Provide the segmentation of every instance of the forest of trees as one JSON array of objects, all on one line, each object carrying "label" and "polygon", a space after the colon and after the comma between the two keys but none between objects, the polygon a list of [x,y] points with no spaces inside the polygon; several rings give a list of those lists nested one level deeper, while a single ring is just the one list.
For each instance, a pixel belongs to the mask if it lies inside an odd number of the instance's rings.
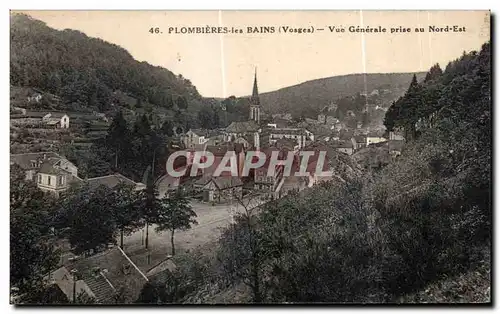
[{"label": "forest of trees", "polygon": [[140,107],[143,100],[153,105],[170,109],[175,105],[179,109],[186,109],[189,103],[197,107],[202,98],[190,81],[163,68],[153,66],[145,62],[138,62],[123,48],[96,38],[91,38],[78,31],[68,29],[60,31],[50,28],[43,22],[22,14],[11,15],[10,48],[10,85],[33,87],[61,96],[68,109],[80,105],[102,112],[112,109],[111,105],[116,101],[113,92],[118,90],[137,98]]}]

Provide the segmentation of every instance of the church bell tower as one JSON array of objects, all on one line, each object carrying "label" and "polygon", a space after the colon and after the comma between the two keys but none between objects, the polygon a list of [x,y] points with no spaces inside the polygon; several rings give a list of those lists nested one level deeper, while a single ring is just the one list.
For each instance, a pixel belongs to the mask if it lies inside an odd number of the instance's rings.
[{"label": "church bell tower", "polygon": [[258,91],[257,78],[257,72],[255,68],[255,71],[253,89],[252,95],[250,99],[250,120],[254,120],[258,125],[260,122],[260,103]]}]

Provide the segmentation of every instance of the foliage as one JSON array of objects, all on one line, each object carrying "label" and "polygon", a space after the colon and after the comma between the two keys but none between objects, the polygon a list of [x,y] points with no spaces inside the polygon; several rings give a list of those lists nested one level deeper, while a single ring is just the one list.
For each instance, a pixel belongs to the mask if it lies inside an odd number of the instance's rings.
[{"label": "foliage", "polygon": [[36,87],[57,95],[61,95],[66,104],[79,103],[98,111],[106,111],[112,109],[113,105],[120,103],[113,92],[119,90],[133,95],[138,99],[143,99],[154,105],[168,108],[172,106],[172,97],[176,98],[179,108],[186,109],[190,101],[199,101],[200,97],[196,89],[189,80],[175,75],[171,72],[163,68],[153,66],[145,62],[138,62],[123,48],[96,38],[91,38],[80,32],[68,29],[60,31],[50,28],[44,23],[22,14],[13,14],[11,18],[11,66],[11,84],[16,85]]},{"label": "foliage", "polygon": [[192,210],[189,199],[180,193],[182,192],[178,192],[173,195],[167,195],[161,199],[159,210],[156,217],[155,222],[157,224],[156,231],[158,232],[167,231],[171,231],[171,239],[172,255],[175,255],[174,234],[175,230],[185,230],[190,229],[192,224],[197,224],[195,219],[196,213]]},{"label": "foliage", "polygon": [[423,82],[419,84],[412,82],[406,94],[395,102],[388,110],[385,121],[386,128],[390,131],[396,128],[401,127],[414,138],[416,134],[417,121],[432,124],[433,120],[445,118],[466,119],[467,114],[474,103],[480,106],[474,110],[481,115],[484,111],[484,107],[488,107],[490,101],[489,97],[491,85],[490,70],[490,43],[485,43],[479,53],[475,51],[464,55],[460,58],[449,63],[443,73],[438,64],[431,68]]},{"label": "foliage", "polygon": [[49,270],[54,268],[58,261],[58,251],[55,250],[51,242],[50,216],[54,203],[50,196],[40,191],[32,181],[26,181],[24,172],[18,165],[12,165],[10,175],[10,277],[11,285],[18,288],[20,294],[31,291],[36,287],[40,285],[43,277]]},{"label": "foliage", "polygon": [[166,292],[166,285],[160,284],[156,282],[147,282],[142,289],[137,301],[134,303],[141,304],[155,304],[170,303]]},{"label": "foliage", "polygon": [[114,191],[104,186],[94,188],[88,185],[81,185],[71,189],[61,203],[60,209],[55,219],[55,224],[62,233],[68,239],[76,254],[87,253],[92,250],[98,250],[106,247],[111,243],[116,243],[116,223],[114,217],[116,203],[114,197]]},{"label": "foliage", "polygon": [[208,129],[215,129],[219,127],[220,122],[218,108],[214,107],[209,108],[208,106],[203,106],[200,110],[197,117],[199,125],[203,128]]},{"label": "foliage", "polygon": [[217,281],[216,274],[213,268],[214,264],[213,259],[204,252],[203,253],[199,250],[195,250],[187,254],[179,255],[175,256],[174,260],[177,266],[173,272],[166,270],[164,276],[159,279],[149,282],[145,284],[136,303],[149,304],[182,303],[196,303],[199,299],[200,294],[204,294],[207,286]]},{"label": "foliage", "polygon": [[133,186],[128,186],[122,183],[114,188],[114,213],[113,217],[118,229],[120,232],[120,247],[123,248],[123,239],[124,235],[129,235],[140,227],[142,226],[141,221],[141,212],[136,207],[136,199],[137,195]]},{"label": "foliage", "polygon": [[[328,106],[331,102],[343,98],[348,95],[356,95],[360,93],[368,92],[369,93],[375,89],[385,89],[390,91],[390,94],[397,95],[404,88],[408,86],[414,73],[376,73],[372,74],[354,74],[330,77],[304,82],[300,84],[283,88],[279,90],[267,93],[260,94],[260,100],[266,113],[281,113],[286,112],[290,113],[294,116],[303,116],[313,118],[324,106]],[[424,73],[417,73],[418,78],[423,77]],[[266,104],[272,104],[269,108]]]},{"label": "foliage", "polygon": [[[255,303],[256,285],[262,302],[397,302],[404,296],[417,295],[429,285],[434,287],[447,278],[477,271],[484,273],[490,257],[491,228],[491,108],[489,66],[489,44],[485,44],[480,52],[465,55],[441,74],[434,66],[426,82],[419,84],[414,77],[405,97],[396,103],[405,109],[392,121],[398,126],[406,126],[419,118],[422,112],[432,113],[427,92],[441,90],[439,101],[443,106],[428,124],[421,126],[400,157],[377,172],[339,182],[333,181],[261,206],[258,215],[237,218],[237,222],[224,230],[219,243],[218,254],[219,280],[233,286],[243,282],[252,287]],[[452,289],[469,290],[473,282]],[[398,110],[388,113],[388,122],[392,116]],[[482,285],[487,287],[489,283],[482,281]]]}]

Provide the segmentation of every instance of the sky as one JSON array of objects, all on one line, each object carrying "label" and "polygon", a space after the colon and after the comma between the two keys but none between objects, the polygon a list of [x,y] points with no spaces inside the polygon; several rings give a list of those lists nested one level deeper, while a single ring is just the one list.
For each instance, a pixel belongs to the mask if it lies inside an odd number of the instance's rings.
[{"label": "sky", "polygon": [[[490,11],[23,11],[28,15],[46,22],[48,26],[58,29],[75,29],[123,47],[137,60],[164,67],[191,80],[203,97],[214,97],[245,96],[251,94],[255,68],[258,74],[259,92],[266,92],[320,78],[356,73],[382,73],[427,71],[434,63],[440,63],[443,70],[448,62],[460,56],[464,51],[479,50],[482,44],[490,39]],[[175,34],[175,27],[215,27],[224,26],[244,30],[244,34]],[[358,27],[386,28],[386,33],[363,33],[349,32],[349,26]],[[429,32],[429,26],[440,27],[455,26],[466,31],[458,32]],[[313,33],[289,33],[277,32],[280,27],[315,29]],[[275,33],[247,33],[247,27],[275,27]],[[330,32],[328,26],[345,29],[344,33]],[[400,30],[410,28],[411,32],[391,32],[391,28]],[[159,34],[149,32],[150,28],[159,28]],[[413,29],[423,27],[426,32],[420,33]]]}]

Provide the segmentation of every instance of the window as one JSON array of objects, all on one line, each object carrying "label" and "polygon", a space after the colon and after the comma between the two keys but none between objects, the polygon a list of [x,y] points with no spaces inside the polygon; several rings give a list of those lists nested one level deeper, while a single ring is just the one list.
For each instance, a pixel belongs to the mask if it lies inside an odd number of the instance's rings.
[{"label": "window", "polygon": [[64,184],[64,176],[59,176],[59,183],[57,184],[62,185]]},{"label": "window", "polygon": [[38,183],[41,184],[42,182],[42,177],[39,173],[38,178]]},{"label": "window", "polygon": [[50,176],[46,177],[48,178],[47,183],[49,185],[51,185],[51,177]]}]

